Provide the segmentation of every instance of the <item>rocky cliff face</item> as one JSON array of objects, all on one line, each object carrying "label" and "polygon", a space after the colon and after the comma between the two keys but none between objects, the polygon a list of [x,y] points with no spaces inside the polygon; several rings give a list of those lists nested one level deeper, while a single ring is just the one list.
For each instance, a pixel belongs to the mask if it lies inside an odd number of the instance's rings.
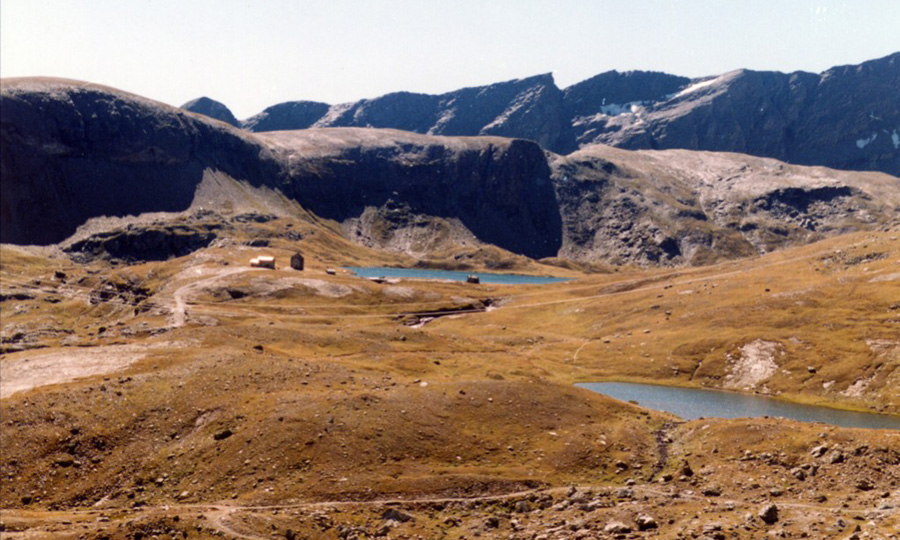
[{"label": "rocky cliff face", "polygon": [[90,217],[134,215],[154,211],[179,211],[188,208],[205,169],[212,167],[236,178],[261,183],[279,172],[277,164],[267,157],[268,151],[244,133],[219,122],[209,121],[147,99],[95,85],[55,79],[4,80],[0,94],[0,148],[2,152],[0,194],[0,238],[1,242],[44,244],[59,242],[69,236]]},{"label": "rocky cliff face", "polygon": [[900,99],[896,96],[900,83],[900,53],[859,65],[834,68],[819,75],[800,72],[789,74],[740,70],[709,79],[697,80],[667,98],[573,118],[579,145],[602,143],[629,149],[658,149],[675,148],[738,152],[779,159],[787,162],[855,170],[878,170],[896,175],[900,173]]},{"label": "rocky cliff face", "polygon": [[242,123],[244,128],[256,132],[301,129],[312,127],[360,127],[391,128],[425,134],[444,135],[496,135],[533,140],[547,148],[559,151],[571,151],[574,147],[574,139],[563,106],[563,93],[556,87],[550,73],[529,78],[504,82],[482,87],[467,88],[440,95],[431,95],[400,92],[356,102],[330,106],[321,103],[305,102],[292,102],[276,105]]},{"label": "rocky cliff face", "polygon": [[273,105],[262,112],[241,122],[241,127],[250,131],[258,132],[288,130],[305,129],[310,127],[318,121],[329,109],[328,104],[306,101],[297,101]]},{"label": "rocky cliff face", "polygon": [[492,137],[456,138],[429,136],[391,130],[372,130],[357,128],[341,128],[260,134],[259,138],[275,152],[284,165],[286,180],[281,188],[284,193],[321,216],[342,222],[363,216],[368,210],[381,209],[391,215],[400,216],[394,209],[402,206],[406,215],[424,215],[457,220],[481,241],[535,258],[555,255],[561,244],[561,222],[550,177],[551,172],[542,149],[533,142]]},{"label": "rocky cliff face", "polygon": [[219,102],[206,97],[200,97],[184,104],[179,108],[192,112],[204,115],[227,123],[236,127],[240,126],[240,123],[234,116],[227,106]]},{"label": "rocky cliff face", "polygon": [[337,106],[311,102],[292,102],[275,105],[241,124],[250,131],[292,130],[313,127],[367,127],[400,129],[424,134],[472,136],[493,135],[534,140],[548,150],[564,154],[597,143],[632,149],[685,149],[738,152],[802,164],[853,170],[874,170],[900,175],[900,100],[896,96],[900,83],[900,53],[858,65],[837,67],[820,74],[736,71],[715,77],[692,79],[656,72],[605,72],[560,91],[549,74],[435,95],[401,92]]},{"label": "rocky cliff face", "polygon": [[796,166],[774,160],[737,154],[677,150],[663,151],[627,151],[596,144],[564,157],[554,157],[551,163],[563,224],[563,244],[559,256],[575,260],[658,265],[704,264],[768,252],[791,245],[802,244],[849,231],[900,226],[900,196],[895,177],[880,173],[862,173]]},{"label": "rocky cliff face", "polygon": [[[325,128],[253,134],[116,90],[70,81],[29,79],[4,81],[2,91],[0,186],[3,242],[45,244],[61,242],[89,218],[187,210],[199,191],[220,189],[200,181],[206,176],[223,176],[279,192],[319,216],[340,222],[353,240],[371,246],[421,251],[479,240],[533,258],[560,256],[575,260],[648,265],[700,264],[759,253],[848,231],[896,226],[900,220],[900,194],[895,176],[802,167],[745,155],[688,151],[629,151],[596,144],[564,157],[543,151],[535,142],[497,137],[446,137],[383,129]],[[120,250],[121,245],[147,245],[164,254],[203,242],[183,242],[175,230],[138,238],[113,232],[84,249]],[[543,97],[520,95],[529,111]],[[217,201],[216,193],[204,193],[204,200]],[[516,109],[506,119],[519,117]]]},{"label": "rocky cliff face", "polygon": [[611,114],[624,109],[629,111],[632,104],[661,101],[690,84],[691,79],[657,72],[632,71],[621,73],[617,71],[608,71],[564,89],[565,105],[570,118],[584,117],[602,113]]},{"label": "rocky cliff face", "polygon": [[90,217],[121,216],[157,211],[180,211],[189,208],[205,171],[214,170],[254,185],[278,189],[320,216],[341,221],[357,218],[368,208],[379,208],[391,199],[407,203],[416,213],[457,218],[482,241],[535,257],[552,256],[560,246],[560,223],[546,160],[540,147],[528,141],[493,138],[448,139],[394,131],[385,132],[357,129],[323,130],[255,135],[116,90],[71,81],[30,79],[3,81],[0,132],[2,148],[2,242],[44,244],[61,242]]}]

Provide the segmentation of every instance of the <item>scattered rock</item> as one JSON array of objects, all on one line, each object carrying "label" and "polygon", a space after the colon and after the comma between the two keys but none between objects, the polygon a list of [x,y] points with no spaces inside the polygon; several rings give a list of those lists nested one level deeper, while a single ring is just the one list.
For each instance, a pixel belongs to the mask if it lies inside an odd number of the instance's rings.
[{"label": "scattered rock", "polygon": [[230,429],[226,428],[216,432],[213,436],[214,440],[218,441],[223,440],[233,435],[233,433]]},{"label": "scattered rock", "polygon": [[404,523],[411,521],[414,519],[411,515],[401,511],[395,508],[388,508],[382,515],[382,519],[394,521]]},{"label": "scattered rock", "polygon": [[637,517],[635,521],[639,531],[644,531],[652,529],[655,529],[659,526],[654,518],[646,514],[642,514]]},{"label": "scattered rock", "polygon": [[869,491],[873,489],[874,485],[867,479],[863,479],[856,482],[855,486],[857,490],[864,491]]},{"label": "scattered rock", "polygon": [[626,534],[630,533],[632,529],[627,525],[621,522],[614,521],[607,524],[604,528],[604,532],[612,534]]},{"label": "scattered rock", "polygon": [[760,509],[757,515],[764,523],[769,524],[773,524],[777,522],[779,518],[779,510],[776,504],[769,504]]}]

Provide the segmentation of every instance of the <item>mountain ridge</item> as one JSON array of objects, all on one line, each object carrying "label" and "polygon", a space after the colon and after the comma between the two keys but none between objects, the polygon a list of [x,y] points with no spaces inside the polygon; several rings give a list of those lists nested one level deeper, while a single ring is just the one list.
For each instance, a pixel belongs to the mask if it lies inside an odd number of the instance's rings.
[{"label": "mountain ridge", "polygon": [[900,102],[895,95],[900,83],[900,52],[858,64],[833,67],[821,73],[736,70],[718,75],[691,79],[665,73],[644,71],[607,71],[560,90],[550,73],[439,94],[399,92],[337,105],[301,101],[276,104],[240,124],[249,131],[293,130],[314,127],[368,127],[401,129],[420,133],[454,135],[496,135],[533,140],[554,153],[566,154],[596,142],[629,149],[684,149],[739,152],[794,163],[852,170],[874,170],[900,175]]},{"label": "mountain ridge", "polygon": [[900,194],[891,175],[803,167],[745,155],[683,151],[630,151],[596,144],[566,156],[546,152],[534,141],[493,136],[465,137],[418,134],[414,132],[353,127],[253,133],[122,92],[77,82],[3,82],[0,130],[2,149],[2,242],[52,244],[64,240],[89,218],[184,210],[192,205],[202,180],[213,172],[254,187],[274,190],[318,216],[335,221],[353,241],[387,249],[404,249],[401,239],[421,236],[421,230],[451,227],[458,238],[472,238],[531,258],[562,257],[576,261],[649,266],[695,265],[752,255],[849,231],[885,228],[899,222]]}]

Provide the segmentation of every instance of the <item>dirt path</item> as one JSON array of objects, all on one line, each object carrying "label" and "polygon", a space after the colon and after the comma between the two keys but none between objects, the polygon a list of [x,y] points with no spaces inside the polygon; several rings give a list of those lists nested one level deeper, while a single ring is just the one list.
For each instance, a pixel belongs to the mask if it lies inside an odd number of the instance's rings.
[{"label": "dirt path", "polygon": [[244,534],[234,529],[232,525],[228,522],[227,518],[236,512],[241,511],[238,507],[218,507],[217,508],[208,510],[204,513],[209,525],[217,531],[225,535],[246,540],[270,540],[269,538],[254,535]]},{"label": "dirt path", "polygon": [[[189,295],[212,285],[232,275],[245,272],[257,271],[256,269],[247,267],[220,267],[212,269],[214,273],[202,279],[191,281],[176,288],[172,295],[172,314],[170,323],[173,328],[184,326],[187,315],[187,299]],[[203,276],[208,272],[203,268],[191,268],[179,274],[180,278],[182,274],[193,274],[193,276],[184,276],[185,280],[191,277]]]},{"label": "dirt path", "polygon": [[[366,501],[334,501],[265,505],[200,504],[180,504],[145,507],[137,514],[128,514],[126,519],[134,521],[142,516],[165,515],[203,514],[208,526],[226,537],[248,540],[268,540],[272,538],[238,530],[229,519],[239,514],[246,513],[292,510],[305,510],[310,511],[345,508],[365,508],[400,507],[411,511],[415,506],[473,502],[494,503],[545,495],[564,496],[572,487],[555,487],[544,489],[539,489],[476,497],[460,497],[396,499],[382,499]],[[32,529],[21,532],[3,534],[3,538],[20,538],[43,537],[39,529],[49,523],[60,523],[72,518],[83,518],[87,516],[98,516],[108,513],[112,509],[91,509],[35,513],[27,511],[2,509],[4,516],[19,518],[15,521],[33,521]],[[889,515],[893,510],[877,510],[873,508],[847,507],[843,505],[823,505],[784,501],[778,501],[778,507],[825,512],[847,516],[876,513]],[[654,497],[670,501],[673,495],[673,490],[660,489],[647,484],[630,488],[645,497]],[[604,493],[610,496],[622,486],[573,485],[579,491],[590,491],[595,494]],[[707,501],[708,497],[682,491],[678,493],[679,498],[697,501]],[[759,504],[749,501],[732,501],[748,509],[755,508]],[[116,522],[110,522],[107,527],[114,527]]]}]

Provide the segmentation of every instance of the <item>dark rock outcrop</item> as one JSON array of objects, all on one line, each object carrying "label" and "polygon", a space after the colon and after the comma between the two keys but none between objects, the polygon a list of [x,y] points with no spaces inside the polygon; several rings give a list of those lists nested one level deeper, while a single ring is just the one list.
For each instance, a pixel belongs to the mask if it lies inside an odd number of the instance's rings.
[{"label": "dark rock outcrop", "polygon": [[900,83],[900,52],[887,57],[854,66],[837,67],[820,74],[798,72],[790,74],[741,70],[703,80],[697,80],[672,96],[626,109],[612,110],[591,115],[576,116],[573,120],[579,145],[602,143],[629,149],[685,149],[738,152],[778,159],[794,163],[854,170],[878,170],[896,175],[900,174],[900,99],[896,96]]},{"label": "dark rock outcrop", "polygon": [[[848,231],[897,226],[900,197],[896,178],[882,174],[813,169],[745,155],[678,150],[634,152],[596,144],[564,157],[545,152],[533,141],[495,137],[446,137],[383,129],[323,128],[253,134],[119,91],[72,81],[28,79],[5,81],[1,89],[0,241],[24,244],[60,243],[90,218],[188,209],[199,189],[212,202],[227,186],[204,178],[236,180],[287,196],[317,215],[340,222],[351,238],[369,246],[411,251],[405,246],[418,245],[423,253],[476,240],[535,258],[559,256],[575,260],[652,265],[701,264],[763,252]],[[91,227],[80,232],[74,252],[133,261],[176,256],[211,241],[213,232],[142,226],[139,219],[100,233]],[[542,96],[517,93],[531,111]],[[517,108],[495,125],[500,130],[520,114]],[[267,219],[265,215],[240,214],[235,221]],[[432,233],[446,236],[443,242],[428,241]]]},{"label": "dark rock outcrop", "polygon": [[495,135],[533,140],[546,148],[559,152],[567,152],[574,149],[574,139],[563,105],[563,94],[556,86],[550,73],[532,77],[504,82],[482,87],[466,88],[440,95],[431,95],[400,92],[361,101],[331,106],[310,102],[292,102],[276,105],[244,122],[244,128],[257,132],[266,131],[304,129],[310,127],[358,127],[391,128],[425,134],[444,135]]},{"label": "dark rock outcrop", "polygon": [[129,227],[125,229],[95,234],[83,240],[77,241],[66,247],[65,251],[73,255],[75,260],[85,262],[99,258],[107,258],[132,263],[150,261],[160,261],[175,257],[183,256],[208,246],[217,238],[217,234],[211,230],[175,225],[165,225],[153,227]]},{"label": "dark rock outcrop", "polygon": [[240,126],[239,122],[225,105],[219,102],[206,97],[200,97],[184,104],[179,108],[192,112],[204,115],[227,123],[236,127]]},{"label": "dark rock outcrop", "polygon": [[206,171],[214,170],[254,185],[277,189],[319,215],[342,221],[360,216],[367,207],[381,207],[392,197],[404,201],[417,213],[458,218],[480,240],[532,257],[553,255],[560,246],[560,221],[545,155],[539,146],[529,141],[489,138],[459,140],[392,131],[383,132],[359,129],[317,130],[253,135],[167,106],[115,90],[72,81],[29,79],[3,81],[0,125],[2,217],[0,241],[23,244],[57,244],[74,233],[77,227],[94,217],[135,215],[155,211],[187,210]]},{"label": "dark rock outcrop", "polygon": [[561,245],[560,217],[550,177],[551,173],[543,150],[534,142],[491,137],[471,138],[452,138],[428,136],[399,131],[344,128],[260,134],[260,139],[276,149],[286,166],[286,182],[280,187],[284,193],[321,216],[341,221],[359,217],[369,208],[387,208],[402,203],[407,213],[457,219],[480,240],[529,257],[553,256]]},{"label": "dark rock outcrop", "polygon": [[306,101],[293,101],[279,104],[269,107],[262,112],[241,122],[241,127],[250,131],[259,132],[304,129],[309,128],[327,113],[329,109],[329,104]]},{"label": "dark rock outcrop", "polygon": [[588,116],[621,108],[627,104],[638,102],[652,102],[664,100],[690,83],[690,78],[655,72],[636,71],[620,72],[613,70],[595,76],[566,88],[564,94],[566,108],[571,118]]},{"label": "dark rock outcrop", "polygon": [[0,100],[0,178],[0,241],[23,244],[54,244],[72,235],[77,227],[92,217],[134,215],[155,211],[181,211],[189,207],[205,170],[214,169],[258,185],[278,177],[281,168],[269,156],[269,151],[244,133],[219,122],[204,121],[201,117],[140,97],[96,85],[57,79],[4,79]]}]

